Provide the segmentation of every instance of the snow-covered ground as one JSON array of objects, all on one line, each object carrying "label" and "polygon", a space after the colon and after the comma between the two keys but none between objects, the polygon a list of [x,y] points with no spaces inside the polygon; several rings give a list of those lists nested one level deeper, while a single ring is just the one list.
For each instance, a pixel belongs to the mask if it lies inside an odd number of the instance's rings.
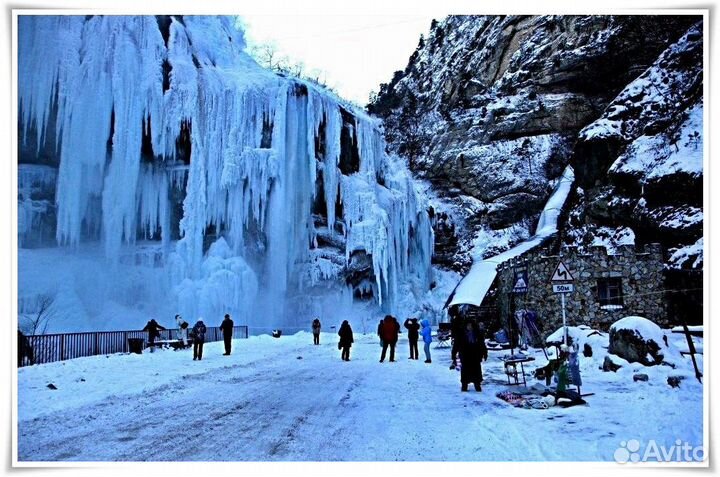
[{"label": "snow-covered ground", "polygon": [[[265,335],[234,341],[232,356],[222,356],[222,343],[207,343],[203,360],[192,362],[191,351],[160,351],[153,354],[99,356],[24,368],[18,370],[18,461],[291,461],[397,461],[611,461],[621,442],[636,439],[644,444],[653,438],[658,445],[673,446],[677,439],[701,446],[703,438],[703,388],[693,376],[690,358],[678,358],[676,370],[664,365],[651,368],[626,363],[617,373],[599,371],[606,352],[607,337],[592,337],[593,358],[580,357],[584,386],[588,405],[544,410],[515,408],[494,396],[500,391],[519,389],[507,384],[500,359],[508,351],[490,351],[482,392],[460,393],[459,372],[449,370],[450,350],[432,348],[433,364],[408,360],[407,341],[401,336],[396,363],[378,363],[380,349],[375,336],[356,333],[350,362],[340,361],[336,336],[323,332],[320,346],[313,346],[311,334],[304,332],[275,339]],[[686,375],[679,388],[670,388],[665,380],[670,373]],[[648,373],[649,382],[633,382],[634,372]],[[681,348],[685,336],[670,334],[671,344]],[[541,350],[533,350],[539,366],[545,361]],[[528,385],[541,382],[528,377]]]}]

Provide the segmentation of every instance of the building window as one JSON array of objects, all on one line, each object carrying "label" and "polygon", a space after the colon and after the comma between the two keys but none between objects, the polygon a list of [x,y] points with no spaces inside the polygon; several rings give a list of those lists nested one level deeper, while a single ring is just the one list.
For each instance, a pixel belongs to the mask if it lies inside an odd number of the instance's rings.
[{"label": "building window", "polygon": [[617,306],[621,307],[623,305],[622,286],[622,282],[621,278],[607,278],[603,279],[598,279],[598,300],[601,306]]}]

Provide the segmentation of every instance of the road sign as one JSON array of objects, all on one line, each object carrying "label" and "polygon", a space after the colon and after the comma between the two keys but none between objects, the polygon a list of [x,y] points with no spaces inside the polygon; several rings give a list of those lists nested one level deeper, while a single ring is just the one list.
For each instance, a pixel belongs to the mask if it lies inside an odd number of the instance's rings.
[{"label": "road sign", "polygon": [[560,281],[562,282],[573,281],[574,279],[572,275],[566,265],[561,261],[556,268],[551,278],[551,281]]},{"label": "road sign", "polygon": [[575,280],[566,265],[561,261],[560,261],[551,278],[551,282],[564,282],[562,283],[553,283],[553,292],[559,294],[561,298],[561,304],[563,323],[563,341],[564,345],[567,345],[567,338],[568,332],[565,305],[565,294],[574,291],[574,284],[566,283]]},{"label": "road sign", "polygon": [[514,286],[512,290],[513,293],[527,293],[528,289],[528,274],[527,269],[521,269],[515,271],[515,282]]},{"label": "road sign", "polygon": [[569,293],[574,291],[574,285],[572,284],[553,284],[553,292],[556,293]]}]

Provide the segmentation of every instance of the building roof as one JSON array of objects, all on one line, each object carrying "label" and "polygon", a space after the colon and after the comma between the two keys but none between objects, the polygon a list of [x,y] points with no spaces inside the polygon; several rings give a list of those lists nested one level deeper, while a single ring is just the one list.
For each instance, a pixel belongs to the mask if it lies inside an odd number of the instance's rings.
[{"label": "building roof", "polygon": [[479,306],[490,288],[496,276],[496,269],[499,264],[516,257],[543,243],[548,238],[557,233],[557,226],[558,218],[574,182],[574,172],[572,167],[568,165],[564,171],[553,192],[547,202],[542,212],[534,235],[527,240],[500,254],[474,263],[468,273],[458,284],[448,298],[445,307],[464,304]]}]

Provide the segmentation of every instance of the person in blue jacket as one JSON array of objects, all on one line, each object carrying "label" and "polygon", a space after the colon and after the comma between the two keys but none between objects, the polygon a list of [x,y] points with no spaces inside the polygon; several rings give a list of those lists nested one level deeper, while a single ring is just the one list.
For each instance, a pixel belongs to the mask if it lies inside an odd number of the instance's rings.
[{"label": "person in blue jacket", "polygon": [[424,350],[426,358],[425,363],[431,363],[430,346],[431,341],[432,343],[432,335],[431,337],[432,330],[428,319],[423,319],[421,322],[422,327],[421,332],[423,338],[424,344]]}]

